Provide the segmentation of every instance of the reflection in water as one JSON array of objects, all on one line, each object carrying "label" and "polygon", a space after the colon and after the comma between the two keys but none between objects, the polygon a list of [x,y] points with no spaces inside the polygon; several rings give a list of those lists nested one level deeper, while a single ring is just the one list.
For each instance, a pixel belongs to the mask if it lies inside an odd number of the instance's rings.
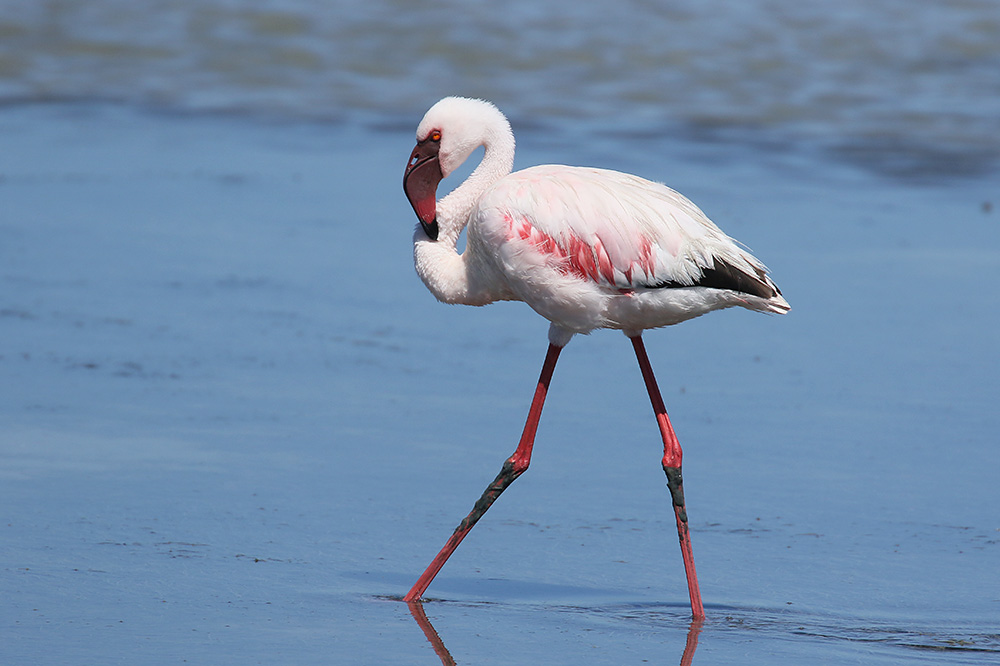
[{"label": "reflection in water", "polygon": [[697,647],[699,635],[704,622],[704,617],[692,619],[687,636],[680,663],[681,666],[689,666],[692,664],[695,651]]},{"label": "reflection in water", "polygon": [[407,602],[410,611],[417,623],[432,646],[444,666],[455,666],[456,662],[452,657],[443,642],[426,615],[423,609],[423,605],[420,600]]},{"label": "reflection in water", "polygon": [[[448,650],[440,636],[435,629],[424,611],[422,602],[418,600],[409,602],[407,604],[412,615],[437,654],[443,666],[455,666],[456,662]],[[680,666],[690,666],[693,662],[694,654],[697,648],[700,631],[704,623],[704,619],[693,619],[690,624],[684,648],[680,662]]]}]

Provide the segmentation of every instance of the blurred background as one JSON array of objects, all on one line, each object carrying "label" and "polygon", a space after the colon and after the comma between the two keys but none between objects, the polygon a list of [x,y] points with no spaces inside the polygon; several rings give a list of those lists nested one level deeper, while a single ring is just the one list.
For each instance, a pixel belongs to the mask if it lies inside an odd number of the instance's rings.
[{"label": "blurred background", "polygon": [[750,3],[630,0],[615,3],[457,2],[262,0],[257,2],[158,0],[140,2],[41,0],[0,3],[0,97],[5,103],[103,101],[155,109],[360,123],[370,127],[408,127],[430,101],[455,93],[492,99],[510,114],[519,128],[540,127],[552,132],[581,131],[647,136],[690,136],[705,141],[747,142],[774,150],[807,149],[887,174],[936,177],[982,173],[995,167],[1000,151],[1000,77],[1000,14],[991,0],[956,0],[944,3],[885,0],[841,3],[837,7],[786,0],[760,0]]}]

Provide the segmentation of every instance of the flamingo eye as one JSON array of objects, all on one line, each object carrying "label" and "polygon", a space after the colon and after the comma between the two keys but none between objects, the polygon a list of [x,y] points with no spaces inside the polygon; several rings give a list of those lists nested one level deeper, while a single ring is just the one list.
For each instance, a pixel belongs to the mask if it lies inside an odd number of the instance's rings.
[{"label": "flamingo eye", "polygon": [[429,137],[430,140],[436,142],[440,141],[442,136],[440,131],[436,130],[435,130],[433,131],[432,131]]}]

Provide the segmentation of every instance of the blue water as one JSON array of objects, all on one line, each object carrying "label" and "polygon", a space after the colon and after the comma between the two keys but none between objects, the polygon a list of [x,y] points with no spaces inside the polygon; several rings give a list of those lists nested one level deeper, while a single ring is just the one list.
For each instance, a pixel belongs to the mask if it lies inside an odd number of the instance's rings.
[{"label": "blue water", "polygon": [[419,4],[402,0],[268,0],[251,4],[218,0],[94,0],[84,3],[0,0],[0,102],[103,100],[170,110],[354,122],[380,128],[407,129],[434,100],[449,94],[480,96],[496,101],[519,126],[569,134],[584,147],[603,136],[650,141],[667,136],[752,145],[770,150],[813,153],[896,178],[946,178],[995,172],[1000,155],[1000,9],[993,0],[936,3],[899,0],[844,0],[832,6],[787,0],[766,0],[735,5],[724,0],[623,0],[611,8],[596,3],[515,1],[502,4],[448,0]]},{"label": "blue water", "polygon": [[[571,54],[629,52],[628,35],[655,35],[652,7],[633,2],[595,24],[595,10],[572,5],[564,15],[515,3],[509,15],[478,4],[461,13],[445,2],[420,15],[388,2],[329,14],[310,3],[275,3],[254,11],[226,3],[157,2],[147,14],[116,2],[89,6],[0,4],[0,69],[5,105],[0,111],[0,552],[0,657],[6,663],[578,663],[994,664],[1000,651],[1000,491],[996,485],[1000,236],[992,124],[993,5],[968,2],[916,12],[896,3],[847,4],[833,15],[776,2],[714,22],[710,4],[662,11],[689,27],[659,45],[641,77],[623,77]],[[515,447],[544,351],[547,324],[520,303],[461,309],[436,303],[413,273],[410,240],[414,221],[400,184],[416,121],[437,95],[457,87],[497,99],[516,121],[519,167],[546,162],[593,164],[639,173],[677,187],[766,262],[794,310],[781,318],[728,310],[645,336],[685,457],[685,489],[707,621],[692,628],[654,422],[629,344],[614,331],[574,339],[559,360],[530,468],[491,509],[429,588],[425,625],[399,600]],[[775,54],[788,53],[746,80],[771,95],[802,71],[822,92],[825,72],[866,72],[853,102],[816,93],[803,116],[750,122],[759,111],[733,79],[752,60],[711,44],[751,44]],[[647,100],[642,83],[652,75],[712,82],[682,103],[663,85]],[[853,51],[834,37],[861,26],[893,48]],[[490,39],[514,36],[517,20],[538,28],[513,52],[486,38],[482,26],[509,26]],[[272,80],[246,76],[263,68],[250,54],[287,54]],[[947,121],[945,91],[954,93],[967,122]],[[465,46],[457,54],[432,48],[443,31]],[[879,87],[872,59],[907,92]],[[876,109],[922,108],[902,123]],[[686,44],[709,55],[669,59]],[[477,47],[508,58],[468,59]],[[718,63],[717,81],[694,62]],[[923,34],[877,27],[924,25]],[[321,54],[315,68],[296,48]]]}]

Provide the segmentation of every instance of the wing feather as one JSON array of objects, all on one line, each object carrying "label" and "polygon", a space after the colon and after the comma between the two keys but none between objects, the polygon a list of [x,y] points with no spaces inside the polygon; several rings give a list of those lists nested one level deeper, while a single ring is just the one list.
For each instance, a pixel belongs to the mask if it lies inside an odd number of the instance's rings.
[{"label": "wing feather", "polygon": [[614,171],[556,165],[527,168],[504,178],[482,197],[473,215],[489,227],[495,239],[522,241],[512,251],[522,260],[529,253],[538,253],[531,262],[552,265],[563,272],[614,289],[653,289],[701,286],[738,291],[766,298],[780,293],[766,274],[764,265],[736,244],[687,198],[662,184]]}]

